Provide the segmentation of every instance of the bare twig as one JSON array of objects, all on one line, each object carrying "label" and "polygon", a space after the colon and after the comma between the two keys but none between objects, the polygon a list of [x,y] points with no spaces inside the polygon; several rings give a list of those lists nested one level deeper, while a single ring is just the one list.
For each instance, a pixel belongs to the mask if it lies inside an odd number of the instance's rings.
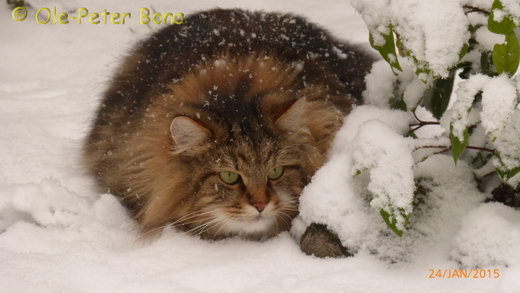
[{"label": "bare twig", "polygon": [[416,127],[409,130],[412,132],[414,132],[424,126],[429,125],[439,125],[440,123],[436,121],[424,121],[418,118],[417,113],[416,115],[415,111],[412,111],[412,113],[414,117],[419,123],[411,124],[410,127]]},{"label": "bare twig", "polygon": [[[434,154],[441,153],[443,153],[448,151],[451,150],[451,147],[447,146],[437,145],[427,145],[425,146],[421,146],[414,149],[414,151],[421,149],[430,148],[438,148],[442,149],[442,150]],[[483,151],[492,152],[496,152],[494,151],[496,150],[487,148],[474,146],[467,146],[466,149],[476,150]]]},{"label": "bare twig", "polygon": [[487,16],[491,13],[490,12],[486,10],[476,7],[468,5],[464,5],[463,7],[465,14],[470,14],[468,13],[476,12],[481,13]]}]

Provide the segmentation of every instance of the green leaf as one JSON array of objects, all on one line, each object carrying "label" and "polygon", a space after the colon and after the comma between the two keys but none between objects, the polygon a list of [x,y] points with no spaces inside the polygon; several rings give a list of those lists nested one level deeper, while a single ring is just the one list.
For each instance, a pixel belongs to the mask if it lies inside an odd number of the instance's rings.
[{"label": "green leaf", "polygon": [[520,47],[518,41],[514,32],[510,32],[510,33],[506,35],[506,43],[502,44],[496,44],[493,49],[493,53],[492,57],[493,63],[499,74],[500,73],[507,72],[512,77],[517,70],[520,60]]},{"label": "green leaf", "polygon": [[450,73],[448,78],[444,79],[438,79],[434,81],[431,103],[431,110],[433,115],[438,119],[440,119],[446,110],[448,106],[453,88],[455,74],[455,70],[452,70]]},{"label": "green leaf", "polygon": [[407,105],[404,100],[402,96],[400,98],[393,96],[395,97],[391,97],[389,101],[390,107],[393,109],[404,111],[406,112],[407,110]]},{"label": "green leaf", "polygon": [[384,45],[376,45],[374,41],[372,33],[369,34],[369,41],[372,47],[378,51],[384,59],[384,60],[388,62],[392,68],[402,71],[402,69],[399,64],[397,56],[395,47],[394,34],[391,24],[388,28],[388,34],[381,34],[384,39]]},{"label": "green leaf", "polygon": [[464,44],[460,52],[459,53],[459,59],[462,59],[467,53],[469,49],[469,44]]},{"label": "green leaf", "polygon": [[[499,167],[496,168],[497,173],[500,177],[504,183],[508,184],[508,180],[516,175],[520,172],[520,166],[519,166],[509,170]],[[505,167],[500,154],[497,150],[494,154],[498,160],[501,166]],[[513,186],[511,187],[515,188],[517,187]]]},{"label": "green leaf", "polygon": [[474,24],[476,25],[470,24],[468,27],[468,31],[471,33],[475,33],[481,26],[482,28],[482,24]]},{"label": "green leaf", "polygon": [[398,52],[401,57],[405,57],[409,55],[409,54],[400,37],[398,34],[396,40],[396,44],[397,50]]},{"label": "green leaf", "polygon": [[483,51],[481,54],[481,58],[480,60],[482,72],[483,73],[489,76],[497,76],[498,74],[494,69],[492,65],[493,65],[492,60],[492,53],[488,51]]},{"label": "green leaf", "polygon": [[443,115],[447,108],[449,103],[453,88],[454,81],[457,68],[453,68],[446,79],[438,79],[434,80],[432,84],[424,93],[422,99],[422,103],[427,109],[431,111],[434,116],[438,119]]},{"label": "green leaf", "polygon": [[[380,209],[380,214],[389,228],[397,235],[401,238],[403,234],[403,230],[399,229],[397,226],[397,220],[395,216],[389,213],[383,209]],[[403,209],[399,209],[399,213],[404,217],[405,221],[405,226],[407,226],[409,218],[409,215],[405,213]]]},{"label": "green leaf", "polygon": [[429,63],[423,60],[419,60],[416,56],[414,56],[412,51],[404,48],[404,45],[402,45],[399,38],[398,39],[397,46],[401,55],[401,51],[405,52],[405,56],[409,57],[413,62],[416,68],[415,73],[416,76],[420,77],[421,81],[425,83],[429,82],[428,81],[428,76],[430,75],[431,71],[430,66],[429,68]]},{"label": "green leaf", "polygon": [[500,0],[495,0],[492,5],[490,14],[488,18],[488,29],[494,33],[507,35],[513,32],[516,26],[512,19],[510,15],[504,16],[502,20],[498,22],[494,20],[495,14],[495,10],[503,10],[503,6]]},{"label": "green leaf", "polygon": [[356,170],[355,174],[352,176],[355,177],[360,175],[366,170]]},{"label": "green leaf", "polygon": [[416,134],[412,131],[410,131],[406,136],[406,137],[410,137],[416,139],[418,138]]},{"label": "green leaf", "polygon": [[469,142],[469,127],[466,127],[463,134],[464,138],[462,142],[461,142],[457,136],[453,134],[453,124],[452,126],[451,124],[450,129],[451,151],[455,164],[457,164],[457,162],[460,157],[464,152]]},{"label": "green leaf", "polygon": [[520,172],[520,166],[510,170],[502,170],[498,168],[497,167],[497,172],[503,181],[506,181],[513,177]]}]

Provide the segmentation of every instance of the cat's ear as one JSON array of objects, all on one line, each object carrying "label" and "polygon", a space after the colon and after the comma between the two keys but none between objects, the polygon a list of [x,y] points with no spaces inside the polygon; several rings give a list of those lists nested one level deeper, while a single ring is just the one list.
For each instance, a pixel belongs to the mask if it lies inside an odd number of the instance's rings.
[{"label": "cat's ear", "polygon": [[170,132],[174,143],[174,147],[176,151],[180,151],[197,145],[209,139],[211,133],[208,129],[191,119],[187,117],[183,116],[179,116],[174,118],[170,126]]},{"label": "cat's ear", "polygon": [[275,124],[276,126],[286,130],[294,130],[299,129],[304,126],[304,111],[306,104],[305,98],[300,98],[293,103],[281,116],[276,119]]}]

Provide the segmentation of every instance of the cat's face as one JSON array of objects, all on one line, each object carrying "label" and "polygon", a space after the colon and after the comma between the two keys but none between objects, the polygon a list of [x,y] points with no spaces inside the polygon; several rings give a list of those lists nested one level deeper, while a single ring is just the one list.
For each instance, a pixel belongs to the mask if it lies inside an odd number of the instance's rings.
[{"label": "cat's face", "polygon": [[[211,138],[205,127],[186,117],[178,117],[172,124],[172,134],[180,148],[188,141],[201,141],[199,147],[186,150],[179,154],[192,169],[187,184],[195,186],[192,195],[183,202],[191,207],[174,222],[184,230],[209,238],[219,238],[232,235],[239,235],[251,238],[263,238],[275,235],[289,228],[292,220],[298,213],[298,203],[300,193],[313,174],[322,156],[318,149],[310,143],[311,137],[301,132],[297,135],[288,134],[283,128],[283,120],[277,121],[271,129],[259,123],[254,126],[254,131],[239,130],[239,125],[232,126],[233,130],[223,140]],[[285,115],[283,119],[295,118]],[[287,111],[301,111],[298,109],[291,109]],[[290,108],[298,107],[302,105],[294,105]]]},{"label": "cat's face", "polygon": [[194,172],[193,182],[198,187],[189,201],[191,205],[191,215],[186,215],[186,221],[180,220],[179,224],[186,222],[191,223],[184,228],[196,234],[211,237],[218,237],[230,235],[240,235],[255,238],[259,238],[275,235],[279,232],[289,228],[292,220],[298,213],[298,198],[303,188],[312,175],[313,166],[309,166],[308,158],[317,156],[314,148],[303,145],[286,145],[284,141],[279,141],[275,138],[267,138],[260,142],[253,142],[243,138],[234,141],[225,146],[214,146],[205,154],[193,160],[193,164],[198,166],[198,170]]},{"label": "cat's face", "polygon": [[[300,67],[278,61],[274,59],[260,56],[209,64],[171,87],[171,93],[158,98],[150,111],[153,124],[145,130],[146,134],[135,136],[144,151],[143,156],[147,155],[151,157],[143,168],[147,173],[142,175],[153,189],[142,193],[151,195],[138,216],[145,229],[150,230],[170,224],[184,231],[211,239],[237,235],[255,239],[270,237],[289,228],[292,220],[297,214],[300,193],[313,174],[323,163],[326,151],[350,104],[347,97],[328,92],[326,87],[304,83],[298,77]],[[155,138],[147,142],[146,137]]]}]

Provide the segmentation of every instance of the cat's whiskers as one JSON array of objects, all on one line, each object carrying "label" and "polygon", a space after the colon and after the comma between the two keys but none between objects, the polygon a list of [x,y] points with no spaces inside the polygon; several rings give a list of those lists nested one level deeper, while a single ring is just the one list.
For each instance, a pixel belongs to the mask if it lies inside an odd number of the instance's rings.
[{"label": "cat's whiskers", "polygon": [[205,215],[213,213],[218,209],[212,209],[210,210],[206,209],[202,209],[185,215],[170,224],[174,225],[178,225],[176,224],[183,225],[191,223],[189,222],[184,222],[191,219]]},{"label": "cat's whiskers", "polygon": [[213,239],[214,240],[222,229],[223,228],[227,225],[224,225],[228,219],[224,218],[223,221],[222,220],[219,224],[221,225],[216,231],[214,234]]},{"label": "cat's whiskers", "polygon": [[285,224],[288,224],[284,221],[286,220],[282,217],[280,216],[282,215],[278,214],[274,217],[276,217],[276,222],[275,220],[277,229],[278,232],[280,228],[279,229],[280,223],[280,219],[282,222],[283,220]]},{"label": "cat's whiskers", "polygon": [[[179,225],[187,225],[192,224],[198,222],[203,222],[203,223],[191,229],[200,228],[203,225],[210,222],[206,222],[212,218],[211,214],[215,212],[217,208],[209,210],[205,209],[186,214],[180,218],[173,222],[167,223],[153,228],[141,234],[136,240],[141,241],[149,236],[154,234],[161,230],[165,229],[167,227],[175,227]],[[197,218],[206,215],[210,215],[202,218]],[[186,231],[186,234],[190,234],[190,231]]]},{"label": "cat's whiskers", "polygon": [[279,206],[279,210],[282,211],[287,211],[296,212],[300,211],[299,210],[298,206],[299,207],[298,203],[296,203],[286,202]]},{"label": "cat's whiskers", "polygon": [[279,215],[277,212],[275,215],[275,221],[274,221],[276,225],[276,232],[279,232],[280,230],[279,225],[279,221],[277,219]]},{"label": "cat's whiskers", "polygon": [[299,212],[298,211],[300,210],[297,207],[285,206],[281,209],[287,211]]},{"label": "cat's whiskers", "polygon": [[[203,222],[202,223],[198,225],[187,231],[188,232],[195,232],[200,229],[202,229],[212,224],[218,220],[219,220],[219,217],[211,216],[210,216],[203,219],[198,219]],[[195,220],[194,222],[196,222]]]},{"label": "cat's whiskers", "polygon": [[153,235],[160,230],[162,230],[171,225],[170,223],[166,223],[166,224],[155,227],[149,230],[148,230],[137,237],[136,241],[140,241],[146,238],[148,238],[148,236]]},{"label": "cat's whiskers", "polygon": [[[280,219],[283,220],[286,225],[290,226],[290,221],[291,219],[292,221],[292,217],[291,217],[282,211],[281,211],[277,213],[277,217],[280,216]],[[284,217],[287,217],[289,220],[288,222]]]},{"label": "cat's whiskers", "polygon": [[205,231],[208,231],[215,228],[220,225],[220,226],[213,234],[213,239],[214,239],[218,236],[220,231],[226,225],[224,225],[228,219],[225,218],[227,217],[222,217],[218,220],[220,221],[215,222],[212,226],[207,228]]},{"label": "cat's whiskers", "polygon": [[206,222],[191,229],[186,232],[191,233],[195,235],[200,235],[205,232],[215,227],[219,224],[224,220],[220,217],[215,217],[215,218],[208,222]]},{"label": "cat's whiskers", "polygon": [[215,219],[216,218],[215,214],[218,209],[216,208],[203,214],[203,217],[198,216],[190,219],[186,219],[183,223],[178,223],[178,226],[187,226],[195,224],[199,224],[196,226],[200,226],[205,224]]}]

